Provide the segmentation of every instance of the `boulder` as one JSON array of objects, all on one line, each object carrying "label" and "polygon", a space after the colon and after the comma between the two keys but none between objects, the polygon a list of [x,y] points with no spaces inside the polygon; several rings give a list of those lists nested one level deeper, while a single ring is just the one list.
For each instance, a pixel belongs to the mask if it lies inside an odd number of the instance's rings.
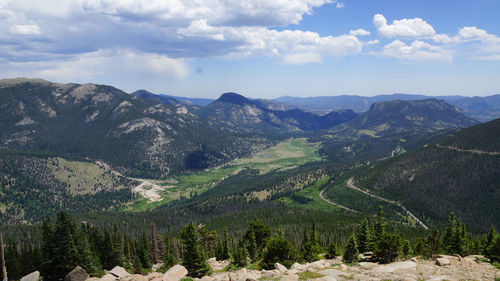
[{"label": "boulder", "polygon": [[370,270],[374,273],[391,273],[396,271],[397,270],[403,270],[414,269],[418,266],[415,262],[411,261],[404,261],[400,262],[396,262],[388,264],[383,265],[379,265]]},{"label": "boulder", "polygon": [[142,275],[138,274],[132,274],[123,279],[125,281],[148,281],[148,280],[147,276]]},{"label": "boulder", "polygon": [[122,267],[116,266],[110,271],[108,273],[113,275],[119,278],[119,279],[123,279],[129,276],[130,274]]},{"label": "boulder", "polygon": [[180,265],[176,265],[172,267],[163,275],[163,280],[166,281],[177,281],[185,277],[188,273],[187,269],[184,266]]},{"label": "boulder", "polygon": [[437,258],[436,260],[436,264],[440,266],[446,266],[451,265],[451,261],[447,258],[441,257],[443,258]]},{"label": "boulder", "polygon": [[444,280],[449,281],[458,281],[458,279],[452,276],[432,276],[429,278],[425,280],[428,281],[446,281]]},{"label": "boulder", "polygon": [[292,270],[298,270],[296,271],[302,272],[306,270],[305,266],[296,262],[289,268]]},{"label": "boulder", "polygon": [[274,265],[276,270],[277,270],[281,273],[283,273],[287,271],[288,269],[283,265],[279,263],[275,263],[275,265]]},{"label": "boulder", "polygon": [[313,279],[316,281],[336,281],[338,280],[334,277],[330,276],[324,276],[319,278]]},{"label": "boulder", "polygon": [[370,270],[378,266],[378,264],[377,263],[367,262],[361,262],[356,265],[363,269],[368,270]]},{"label": "boulder", "polygon": [[215,279],[209,276],[205,276],[201,278],[200,281],[212,281]]},{"label": "boulder", "polygon": [[39,271],[34,271],[36,272],[33,272],[25,276],[20,279],[22,281],[38,281],[40,277],[40,275]]},{"label": "boulder", "polygon": [[280,275],[280,272],[277,270],[262,270],[261,273],[261,278],[266,279],[272,279]]},{"label": "boulder", "polygon": [[224,272],[220,273],[214,274],[211,276],[213,279],[213,281],[228,281],[230,280],[229,273],[225,272]]},{"label": "boulder", "polygon": [[64,277],[64,281],[84,281],[90,278],[90,277],[86,272],[84,269],[79,266],[78,266],[75,268],[69,273]]},{"label": "boulder", "polygon": [[155,271],[156,271],[164,265],[164,263],[158,263],[156,264],[155,264],[152,266],[152,270]]},{"label": "boulder", "polygon": [[108,274],[105,275],[98,280],[100,281],[114,281],[118,280],[116,276],[108,273]]},{"label": "boulder", "polygon": [[101,279],[98,277],[91,277],[85,281],[97,281]]},{"label": "boulder", "polygon": [[148,280],[159,279],[161,279],[163,276],[163,274],[159,272],[152,272],[150,273],[146,276]]},{"label": "boulder", "polygon": [[295,269],[290,269],[286,271],[285,274],[288,275],[295,275],[299,273],[299,271]]},{"label": "boulder", "polygon": [[339,267],[340,270],[345,271],[348,269],[347,265],[343,264],[340,264]]},{"label": "boulder", "polygon": [[333,269],[326,269],[318,271],[318,273],[326,276],[333,277],[337,278],[338,277],[341,275],[345,275],[345,272],[339,270]]},{"label": "boulder", "polygon": [[242,269],[236,271],[229,274],[230,276],[230,280],[239,281],[246,281],[246,280],[248,277],[248,271],[246,268],[242,268]]},{"label": "boulder", "polygon": [[323,269],[325,268],[324,261],[320,260],[318,261],[317,261],[310,263],[307,265],[308,269]]},{"label": "boulder", "polygon": [[299,280],[299,276],[297,275],[285,275],[281,276],[279,280],[284,281],[297,281]]}]

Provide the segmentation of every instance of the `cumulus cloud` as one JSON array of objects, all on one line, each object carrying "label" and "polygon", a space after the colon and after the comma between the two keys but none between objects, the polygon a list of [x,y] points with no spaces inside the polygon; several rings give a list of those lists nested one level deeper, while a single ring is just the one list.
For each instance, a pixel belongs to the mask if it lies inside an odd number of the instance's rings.
[{"label": "cumulus cloud", "polygon": [[173,59],[165,56],[152,53],[146,53],[130,49],[121,49],[117,50],[101,50],[74,56],[62,56],[52,60],[40,61],[13,61],[0,63],[0,75],[4,77],[14,77],[19,76],[38,77],[58,81],[88,81],[100,75],[104,75],[112,73],[131,79],[146,77],[167,75],[182,78],[187,74],[187,66],[183,59]]},{"label": "cumulus cloud", "polygon": [[14,34],[29,35],[40,35],[41,33],[41,31],[37,24],[28,24],[26,25],[14,25],[10,28],[10,32]]},{"label": "cumulus cloud", "polygon": [[382,36],[388,38],[400,37],[403,38],[427,38],[432,37],[436,33],[433,27],[429,24],[420,18],[408,19],[394,20],[392,24],[387,24],[387,20],[384,16],[380,14],[376,14],[373,18],[373,23],[376,28],[378,33]]},{"label": "cumulus cloud", "polygon": [[418,40],[413,41],[411,45],[408,45],[403,42],[399,40],[396,40],[391,43],[387,44],[382,51],[382,55],[396,58],[401,60],[418,61],[450,61],[452,58],[451,54],[446,50],[441,47],[432,45],[428,43]]},{"label": "cumulus cloud", "polygon": [[355,30],[351,30],[349,34],[351,35],[358,36],[367,36],[371,34],[369,31],[365,30],[360,28],[360,29]]},{"label": "cumulus cloud", "polygon": [[336,8],[339,9],[346,7],[344,6],[346,5],[342,2],[337,2],[336,4]]}]

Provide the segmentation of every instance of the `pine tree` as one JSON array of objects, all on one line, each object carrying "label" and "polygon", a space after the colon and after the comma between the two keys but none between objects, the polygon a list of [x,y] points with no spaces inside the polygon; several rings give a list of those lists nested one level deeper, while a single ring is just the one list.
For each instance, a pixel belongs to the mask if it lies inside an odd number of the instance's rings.
[{"label": "pine tree", "polygon": [[160,256],[158,245],[158,241],[157,240],[155,223],[153,221],[151,224],[151,255],[150,253],[152,263],[155,264],[156,264],[159,262]]},{"label": "pine tree", "polygon": [[498,234],[496,234],[494,239],[492,239],[492,241],[487,250],[487,257],[493,262],[500,262],[500,235]]},{"label": "pine tree", "polygon": [[54,245],[54,255],[51,261],[51,273],[49,278],[54,278],[53,280],[61,279],[78,265],[78,255],[73,237],[73,233],[75,232],[75,228],[68,214],[64,212],[60,212],[57,216],[54,233],[54,241],[58,241]]},{"label": "pine tree", "polygon": [[231,258],[230,253],[230,243],[227,232],[225,229],[224,233],[222,247],[222,252],[221,259],[224,260],[228,260]]},{"label": "pine tree", "polygon": [[144,269],[148,269],[152,267],[152,266],[149,254],[149,240],[145,232],[143,232],[140,239],[137,241],[136,246],[136,254],[140,261],[142,266]]},{"label": "pine tree", "polygon": [[454,239],[456,236],[456,218],[454,213],[452,212],[449,216],[448,222],[445,233],[443,237],[443,250],[448,254],[454,254]]},{"label": "pine tree", "polygon": [[402,242],[400,235],[395,233],[391,234],[386,233],[379,242],[377,248],[374,253],[377,259],[381,263],[389,263],[395,261],[399,255],[401,251]]},{"label": "pine tree", "polygon": [[374,250],[374,243],[371,231],[367,219],[364,219],[362,222],[357,234],[357,236],[358,248],[361,253],[369,252]]},{"label": "pine tree", "polygon": [[359,253],[355,237],[352,235],[349,240],[347,244],[343,258],[343,261],[346,263],[354,263],[358,261],[358,257]]},{"label": "pine tree", "polygon": [[96,253],[93,250],[91,244],[90,246],[88,235],[82,231],[81,240],[82,238],[82,248],[80,264],[86,271],[89,275],[94,276],[101,276],[103,272],[102,267]]},{"label": "pine tree", "polygon": [[486,236],[486,239],[484,243],[483,249],[483,253],[486,255],[490,255],[489,248],[493,243],[497,233],[496,232],[495,228],[492,226],[491,226]]},{"label": "pine tree", "polygon": [[298,251],[292,243],[286,239],[282,235],[278,235],[272,237],[268,240],[267,247],[262,260],[262,267],[266,269],[270,269],[274,268],[274,264],[278,262],[286,266],[286,267],[290,267],[294,262],[298,261],[299,257]]},{"label": "pine tree", "polygon": [[428,248],[428,253],[426,256],[426,257],[430,257],[439,253],[441,248],[441,235],[439,231],[435,229],[428,237],[426,242],[427,250]]},{"label": "pine tree", "polygon": [[375,238],[377,242],[378,243],[382,238],[385,232],[385,224],[386,226],[384,215],[384,211],[382,206],[379,206],[378,209],[377,216],[377,220],[375,224]]},{"label": "pine tree", "polygon": [[122,236],[118,229],[118,227],[116,223],[115,222],[112,238],[112,248],[111,263],[111,267],[118,266],[123,266],[124,264],[124,259],[125,261],[124,255]]},{"label": "pine tree", "polygon": [[244,240],[242,240],[239,246],[235,249],[233,257],[232,264],[238,268],[246,267],[248,263],[248,253],[246,249],[246,246],[243,244]]},{"label": "pine tree", "polygon": [[192,222],[181,230],[181,235],[183,246],[183,264],[188,271],[188,275],[192,277],[200,278],[210,273],[211,269],[207,262],[204,253],[201,251],[200,246],[198,241],[199,237],[196,228]]},{"label": "pine tree", "polygon": [[328,259],[335,259],[339,254],[337,243],[331,240],[328,246],[327,252],[325,257]]},{"label": "pine tree", "polygon": [[402,248],[402,254],[404,258],[406,258],[410,257],[412,253],[411,248],[410,242],[409,240],[405,240],[403,243]]},{"label": "pine tree", "polygon": [[257,254],[258,248],[257,250],[257,245],[253,229],[251,229],[249,234],[248,241],[248,250],[250,257],[252,261],[256,261],[258,256]]}]

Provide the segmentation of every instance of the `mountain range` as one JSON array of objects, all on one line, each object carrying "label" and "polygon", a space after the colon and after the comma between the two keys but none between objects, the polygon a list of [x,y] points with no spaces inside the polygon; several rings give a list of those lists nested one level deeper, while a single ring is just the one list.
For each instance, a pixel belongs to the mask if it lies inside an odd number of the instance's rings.
[{"label": "mountain range", "polygon": [[[446,136],[454,135],[453,141],[439,142],[443,145],[465,149],[486,149],[463,143],[473,139],[474,131],[459,131],[459,129],[476,125],[477,121],[446,101],[438,99],[406,100],[394,100],[372,103],[364,113],[358,113],[349,109],[331,111],[321,115],[272,100],[254,100],[229,91],[207,105],[198,105],[178,98],[155,94],[142,90],[129,94],[112,86],[91,84],[58,84],[39,79],[0,79],[0,195],[0,213],[7,214],[2,221],[35,221],[63,209],[81,212],[116,209],[141,199],[131,188],[137,184],[137,178],[163,179],[176,175],[195,175],[209,168],[219,169],[227,164],[293,138],[301,137],[318,147],[321,161],[302,166],[294,164],[282,170],[272,172],[260,177],[261,171],[249,169],[237,169],[224,176],[218,176],[200,190],[193,190],[196,204],[203,206],[211,199],[217,207],[221,200],[247,200],[251,193],[271,201],[286,196],[325,176],[334,177],[343,170],[387,159],[388,163],[405,157],[418,158],[415,151]],[[490,149],[496,149],[498,143],[496,131],[487,135],[488,128],[481,131],[481,140],[490,142]],[[424,213],[430,218],[441,222],[445,212],[458,208],[455,202],[450,208]],[[427,199],[433,193],[423,190],[420,197],[407,197],[416,202],[438,202]],[[402,200],[393,184],[389,184],[379,191],[390,190],[392,198]],[[355,177],[360,184],[377,182],[368,172],[365,177]],[[497,217],[489,216],[475,227],[482,229],[486,221]],[[284,184],[295,178],[304,185]],[[286,154],[302,156],[292,147]],[[183,206],[182,196],[171,206]],[[452,189],[445,189],[441,196],[451,196]],[[434,170],[445,169],[443,164],[435,165]],[[453,162],[462,159],[442,157]],[[230,198],[216,196],[230,193]],[[481,165],[489,163],[475,158]],[[261,155],[263,162],[270,155]],[[472,186],[461,186],[468,191]]]}]

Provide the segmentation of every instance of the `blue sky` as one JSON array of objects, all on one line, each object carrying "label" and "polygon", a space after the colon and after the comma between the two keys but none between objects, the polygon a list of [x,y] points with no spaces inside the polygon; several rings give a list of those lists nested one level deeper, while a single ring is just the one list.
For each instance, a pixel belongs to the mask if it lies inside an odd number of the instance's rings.
[{"label": "blue sky", "polygon": [[22,1],[0,0],[0,78],[37,77],[57,82],[96,83],[112,85],[129,92],[139,89],[182,96],[215,98],[225,91],[235,91],[250,97],[267,98],[289,95],[304,97],[347,94],[370,95],[397,93],[482,96],[500,93],[500,2],[495,0],[458,1],[444,0],[435,1],[379,0],[251,0],[243,1],[221,0],[121,0],[68,0]]}]

